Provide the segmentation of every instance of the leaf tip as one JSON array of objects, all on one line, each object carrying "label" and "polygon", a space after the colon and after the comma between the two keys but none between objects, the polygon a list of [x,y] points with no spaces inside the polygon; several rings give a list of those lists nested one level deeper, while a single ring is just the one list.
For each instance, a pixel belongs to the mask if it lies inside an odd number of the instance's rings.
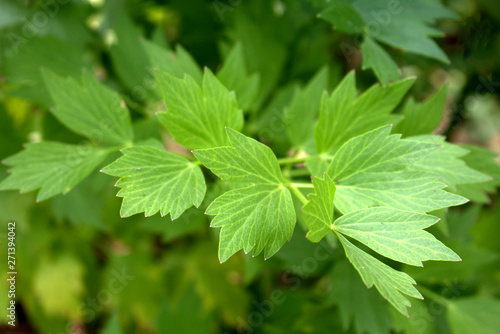
[{"label": "leaf tip", "polygon": [[463,261],[462,258],[459,257],[458,260],[459,262]]}]

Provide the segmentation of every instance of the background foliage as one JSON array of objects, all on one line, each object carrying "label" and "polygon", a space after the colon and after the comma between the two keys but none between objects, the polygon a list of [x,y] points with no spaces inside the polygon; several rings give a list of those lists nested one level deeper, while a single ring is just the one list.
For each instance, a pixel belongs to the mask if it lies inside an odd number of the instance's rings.
[{"label": "background foliage", "polygon": [[[341,251],[331,249],[326,240],[314,245],[303,238],[304,231],[297,227],[291,241],[269,260],[239,253],[220,265],[217,255],[218,230],[210,229],[203,209],[228,187],[212,175],[204,202],[194,188],[190,204],[200,205],[200,210],[190,208],[173,223],[169,218],[182,214],[164,206],[140,216],[141,208],[120,209],[122,199],[116,198],[115,178],[96,171],[122,155],[95,150],[77,151],[87,130],[98,129],[94,139],[114,146],[131,140],[150,140],[152,136],[172,151],[183,152],[162,130],[161,123],[173,121],[166,115],[154,116],[164,109],[153,69],[167,57],[170,73],[181,80],[185,68],[195,82],[205,84],[207,70],[215,73],[219,80],[235,91],[240,108],[246,110],[244,132],[269,145],[280,158],[286,156],[292,146],[305,152],[314,151],[314,139],[304,109],[318,110],[323,87],[330,93],[352,68],[358,89],[364,91],[377,81],[384,83],[401,78],[416,77],[407,100],[391,96],[405,120],[393,129],[408,135],[433,131],[446,135],[450,142],[474,144],[500,153],[500,58],[500,10],[494,0],[448,0],[443,7],[436,0],[396,2],[408,10],[400,14],[394,1],[334,1],[327,6],[322,0],[146,1],[131,0],[85,1],[2,1],[0,5],[0,157],[5,158],[24,149],[34,151],[41,140],[73,144],[78,154],[69,163],[76,178],[90,175],[80,184],[74,179],[64,180],[73,189],[58,188],[60,179],[40,184],[28,178],[34,170],[17,171],[19,179],[26,183],[21,195],[16,191],[0,191],[0,221],[17,221],[17,291],[19,326],[13,329],[6,325],[6,317],[0,318],[2,332],[23,333],[365,333],[494,333],[499,324],[500,304],[500,243],[500,206],[496,189],[500,183],[499,167],[491,161],[496,154],[476,146],[463,146],[464,151],[448,150],[445,159],[459,157],[469,166],[492,176],[493,180],[472,186],[460,184],[460,180],[446,179],[448,185],[473,201],[464,206],[434,213],[443,219],[429,230],[464,259],[460,262],[427,262],[424,268],[389,263],[417,280],[425,301],[413,301],[409,319],[396,312],[374,289],[367,290]],[[63,120],[68,111],[50,108],[59,103],[71,107],[78,97],[60,94],[67,86],[88,94],[89,105],[97,93],[122,131],[118,136],[106,136],[105,124],[93,123],[71,129],[74,119]],[[109,168],[108,173],[121,177],[119,185],[131,199],[138,195],[123,188],[127,176],[120,171],[128,164],[123,158]],[[336,151],[342,143],[320,136],[320,152]],[[423,118],[427,111],[445,104],[445,119]],[[114,111],[126,106],[131,111],[132,127]],[[0,305],[7,306],[7,282],[1,279]],[[49,171],[52,166],[42,159],[30,168]],[[57,156],[62,149],[55,144],[42,148]],[[7,166],[1,166],[1,180],[8,176]],[[22,164],[22,155],[5,162]],[[235,117],[231,126],[237,129],[242,123]],[[198,138],[218,142],[226,137]],[[6,227],[0,233],[5,250]],[[100,91],[94,78],[108,88]],[[67,193],[49,198],[52,191]],[[342,121],[331,126],[346,128]],[[6,257],[2,255],[0,263],[4,269]],[[360,135],[369,129],[358,128]]]}]

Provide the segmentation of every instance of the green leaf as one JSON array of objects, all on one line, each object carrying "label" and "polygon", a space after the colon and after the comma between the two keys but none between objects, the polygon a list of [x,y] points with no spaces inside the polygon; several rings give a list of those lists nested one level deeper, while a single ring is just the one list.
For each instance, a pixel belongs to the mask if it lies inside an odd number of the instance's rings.
[{"label": "green leaf", "polygon": [[123,334],[123,332],[120,326],[120,323],[118,313],[114,313],[111,318],[107,321],[105,326],[101,332],[99,333],[102,334]]},{"label": "green leaf", "polygon": [[340,31],[353,34],[360,33],[364,27],[365,23],[359,12],[350,4],[342,0],[334,0],[331,5],[320,13],[319,12],[318,17],[332,24],[334,28]]},{"label": "green leaf", "polygon": [[332,224],[334,216],[334,204],[333,206],[335,191],[336,189],[335,184],[329,176],[325,174],[325,178],[313,177],[312,182],[313,183],[315,192],[309,195],[309,201],[303,206],[302,213],[306,224],[309,230],[306,236],[311,242],[318,242],[327,234],[332,230]]},{"label": "green leaf", "polygon": [[385,126],[352,139],[344,145],[335,155],[328,169],[328,173],[335,182],[337,187],[335,198],[335,206],[344,214],[364,208],[376,206],[385,206],[408,211],[425,212],[433,211],[441,208],[465,203],[467,199],[441,190],[445,185],[437,181],[437,176],[423,172],[408,171],[407,168],[441,147],[439,145],[400,139],[400,135],[388,135],[392,126]]},{"label": "green leaf", "polygon": [[430,37],[443,36],[442,32],[429,26],[438,19],[443,18],[450,18],[455,19],[459,17],[450,10],[435,0],[425,0],[417,2],[410,0],[403,0],[389,4],[384,0],[377,0],[367,1],[357,0],[352,2],[352,6],[360,13],[366,25],[366,29],[365,33],[369,36],[394,47],[409,52],[436,59],[443,62],[449,62],[446,55]]},{"label": "green leaf", "polygon": [[141,44],[152,68],[160,69],[177,78],[182,79],[186,73],[191,76],[197,84],[201,84],[203,76],[200,67],[189,53],[180,45],[177,46],[175,52],[162,47],[150,41],[141,38]]},{"label": "green leaf", "polygon": [[172,220],[176,219],[187,209],[193,205],[197,207],[201,204],[205,194],[206,188],[204,176],[200,168],[183,157],[174,154],[154,147],[144,146],[126,148],[122,150],[123,156],[104,168],[103,172],[110,175],[120,177],[115,186],[122,188],[116,196],[124,197],[120,212],[121,217],[127,217],[137,213],[144,212],[146,217],[156,214],[159,210],[162,217],[170,213]]},{"label": "green leaf", "polygon": [[231,146],[221,147],[194,151],[195,156],[208,168],[223,180],[239,186],[235,189],[227,192],[211,203],[206,212],[210,215],[216,215],[211,224],[212,227],[221,227],[219,246],[219,258],[222,263],[241,249],[256,255],[265,249],[264,257],[268,258],[276,253],[286,240],[290,240],[295,224],[295,212],[290,191],[283,186],[283,180],[277,159],[269,147],[228,128],[227,133]]},{"label": "green leaf", "polygon": [[319,118],[315,130],[316,145],[318,153],[333,153],[341,147],[345,142],[354,137],[381,126],[397,122],[400,116],[390,114],[402,99],[414,82],[413,78],[402,80],[386,86],[374,85],[363,94],[356,99],[355,75],[351,71],[344,79],[335,90],[329,98],[325,93],[321,102]]},{"label": "green leaf", "polygon": [[397,133],[401,133],[405,136],[412,136],[431,133],[439,126],[443,118],[444,107],[445,105],[448,85],[443,85],[436,93],[422,103],[418,104],[410,97],[405,104],[402,113],[404,119],[395,126],[393,131]]},{"label": "green leaf", "polygon": [[432,260],[451,261],[457,261],[461,260],[454,252],[440,242],[431,234],[422,230],[436,223],[439,219],[423,214],[381,207],[375,207],[352,212],[337,219],[334,223],[333,229],[342,234],[358,240],[378,253],[393,260],[417,266],[423,266],[422,261]]},{"label": "green leaf", "polygon": [[190,75],[185,75],[184,79],[178,79],[161,70],[156,71],[158,80],[162,90],[167,111],[158,113],[158,118],[178,143],[191,149],[199,149],[229,145],[224,127],[228,126],[240,131],[243,125],[242,113],[238,108],[234,92],[229,92],[217,79],[210,70],[206,69],[204,74],[201,88]]},{"label": "green leaf", "polygon": [[122,104],[120,96],[114,91],[95,80],[92,74],[87,71],[83,71],[81,83],[70,77],[64,79],[50,71],[44,70],[42,75],[47,88],[50,93],[55,105],[51,110],[58,120],[75,133],[82,135],[90,139],[109,145],[124,145],[131,144],[133,137],[133,133],[128,110]]},{"label": "green leaf", "polygon": [[361,50],[363,57],[363,69],[372,69],[379,80],[384,85],[391,81],[395,81],[401,77],[398,66],[385,50],[376,42],[366,35],[361,46]]},{"label": "green leaf", "polygon": [[448,306],[447,313],[447,318],[453,334],[463,334],[476,333],[493,334],[498,332],[498,328],[500,328],[500,319],[498,316],[500,313],[500,301],[496,299],[485,297],[469,297],[459,299]]},{"label": "green leaf", "polygon": [[284,116],[288,137],[293,145],[298,149],[310,153],[314,153],[315,149],[314,136],[314,127],[319,110],[322,93],[327,87],[328,81],[328,68],[324,67],[318,71],[305,87],[296,92],[293,99],[288,108],[286,108]]},{"label": "green leaf", "polygon": [[249,75],[247,69],[245,61],[245,55],[242,44],[238,42],[235,45],[229,53],[224,61],[223,66],[217,74],[218,79],[229,89],[234,90],[238,101],[238,105],[244,110],[249,110],[255,102],[259,90],[260,80],[260,75],[256,73]]},{"label": "green leaf", "polygon": [[[35,36],[26,43],[22,43],[15,48],[16,52],[6,56],[3,66],[3,73],[8,79],[8,83],[16,88],[10,94],[38,103],[46,107],[50,107],[52,103],[49,93],[43,82],[42,73],[40,69],[50,70],[61,75],[71,75],[78,76],[81,72],[82,68],[88,65],[83,58],[80,50],[69,43],[61,40],[52,36]],[[55,53],[53,50],[59,50]]]},{"label": "green leaf", "polygon": [[443,148],[430,154],[409,168],[412,170],[419,171],[426,171],[440,177],[440,181],[446,184],[450,189],[455,190],[458,184],[485,182],[491,180],[490,177],[475,170],[467,166],[464,161],[458,158],[468,154],[468,150],[452,144],[445,142],[445,138],[441,136],[431,135],[424,135],[407,138],[407,140],[412,140],[424,143],[435,143],[443,146]]},{"label": "green leaf", "polygon": [[18,189],[22,192],[27,192],[40,189],[37,197],[37,201],[41,201],[62,193],[64,194],[68,192],[93,171],[94,171],[107,155],[106,151],[102,149],[89,146],[73,145],[54,142],[28,143],[24,150],[8,158],[3,161],[6,165],[13,166],[10,175],[0,183],[0,190],[9,190]]},{"label": "green leaf", "polygon": [[422,295],[418,291],[414,286],[416,283],[411,277],[404,273],[396,270],[383,263],[356,247],[341,234],[337,234],[344,248],[346,255],[360,275],[365,285],[369,288],[375,286],[382,296],[388,300],[398,311],[407,316],[408,316],[406,307],[411,307],[410,302],[406,299],[404,295],[416,298],[423,299]]},{"label": "green leaf", "polygon": [[487,149],[470,145],[462,145],[461,147],[468,150],[470,153],[461,158],[468,166],[491,177],[491,178],[488,182],[461,184],[457,185],[457,193],[476,202],[483,203],[489,203],[490,200],[486,193],[495,193],[496,189],[500,184],[500,164],[494,160],[498,155]]}]

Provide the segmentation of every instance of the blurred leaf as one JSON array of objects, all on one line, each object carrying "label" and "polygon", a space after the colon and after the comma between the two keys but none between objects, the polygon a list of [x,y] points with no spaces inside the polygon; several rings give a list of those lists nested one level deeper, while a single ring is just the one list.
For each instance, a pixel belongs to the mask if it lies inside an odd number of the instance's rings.
[{"label": "blurred leaf", "polygon": [[488,181],[490,177],[475,170],[469,167],[459,158],[467,155],[468,151],[456,145],[446,142],[444,137],[433,135],[423,135],[419,136],[411,137],[405,139],[425,143],[432,143],[442,145],[438,151],[433,152],[419,161],[412,165],[409,169],[417,171],[427,171],[440,177],[440,181],[446,184],[452,191],[456,190],[458,184],[475,183]]},{"label": "blurred leaf", "polygon": [[402,111],[404,119],[394,126],[394,133],[401,133],[405,136],[427,135],[437,129],[443,118],[443,116],[448,88],[448,85],[443,85],[436,93],[422,103],[418,104],[410,97],[406,102]]},{"label": "blurred leaf", "polygon": [[177,46],[175,52],[160,46],[150,41],[141,38],[141,44],[149,60],[152,69],[160,69],[177,78],[182,79],[186,73],[191,76],[197,84],[201,85],[203,75],[199,66],[190,54],[180,45]]},{"label": "blurred leaf", "polygon": [[189,286],[177,301],[164,301],[158,320],[158,329],[160,333],[171,334],[183,333],[188,334],[203,334],[216,333],[216,325],[214,317],[202,307],[202,299],[197,295],[192,286]]},{"label": "blurred leaf", "polygon": [[112,315],[112,316],[108,321],[104,328],[103,329],[100,333],[101,334],[124,334],[120,326],[119,318],[117,313],[116,313]]},{"label": "blurred leaf", "polygon": [[[19,50],[9,55],[5,60],[5,73],[12,88],[10,94],[21,97],[33,102],[41,104],[46,107],[52,106],[52,102],[47,89],[44,85],[40,69],[51,70],[58,74],[66,76],[70,75],[76,77],[80,75],[83,68],[86,64],[80,51],[69,44],[56,38],[49,36],[38,36],[29,40],[29,43],[25,43],[19,46]],[[55,53],[53,50],[59,50]]]},{"label": "blurred leaf", "polygon": [[448,8],[444,6],[436,0],[424,0],[416,3],[411,0],[404,0],[388,4],[386,0],[375,0],[371,1],[355,0],[352,5],[361,15],[366,25],[366,29],[365,33],[369,36],[382,42],[405,51],[429,57],[444,62],[448,63],[449,61],[446,55],[430,37],[435,37],[443,35],[440,31],[429,26],[438,19],[445,18],[455,19],[459,17]]},{"label": "blurred leaf", "polygon": [[225,59],[223,65],[217,75],[218,79],[230,90],[234,90],[237,98],[238,104],[243,110],[250,110],[255,102],[255,100],[259,91],[260,79],[260,75],[257,73],[249,74],[245,62],[245,55],[242,43],[236,43]]},{"label": "blurred leaf", "polygon": [[0,190],[18,189],[22,192],[26,192],[40,189],[37,197],[37,201],[41,201],[61,193],[67,193],[82,180],[98,167],[97,166],[105,159],[107,153],[104,149],[88,146],[71,145],[53,142],[29,143],[24,150],[2,161],[8,165],[13,167],[10,175],[0,183]]},{"label": "blurred leaf", "polygon": [[500,301],[495,299],[484,297],[470,297],[460,299],[450,304],[447,310],[447,318],[453,334],[465,334],[474,333],[495,334],[500,326],[500,319],[497,314],[500,314]]},{"label": "blurred leaf", "polygon": [[50,93],[55,105],[51,110],[54,115],[69,129],[90,139],[109,145],[130,145],[133,138],[132,128],[128,111],[125,107],[121,105],[121,99],[117,93],[96,80],[91,73],[84,71],[82,75],[82,79],[81,83],[71,77],[64,79],[56,75],[52,71],[43,70],[43,76],[46,86]]},{"label": "blurred leaf", "polygon": [[397,81],[401,76],[398,66],[385,50],[375,41],[366,35],[361,46],[361,51],[363,55],[363,69],[372,69],[379,80],[384,86],[391,81]]},{"label": "blurred leaf", "polygon": [[494,160],[498,155],[489,150],[480,147],[469,145],[462,145],[463,148],[469,150],[469,153],[461,158],[468,166],[491,177],[490,181],[479,183],[471,183],[459,185],[457,187],[457,193],[474,201],[480,203],[485,203],[489,202],[489,198],[487,197],[487,193],[494,193],[500,184],[500,164]]},{"label": "blurred leaf", "polygon": [[331,23],[335,29],[344,32],[353,34],[360,33],[364,29],[365,23],[359,12],[350,4],[343,0],[335,0],[331,2],[328,8],[327,8],[317,15],[318,17],[327,21]]},{"label": "blurred leaf", "polygon": [[389,312],[382,298],[372,289],[366,289],[353,267],[347,261],[337,262],[330,275],[331,284],[331,289],[328,296],[328,300],[337,304],[339,308],[339,312],[344,330],[348,329],[352,322],[354,326],[356,333],[385,333],[389,332],[391,324]]},{"label": "blurred leaf", "polygon": [[296,91],[292,100],[289,106],[285,108],[284,118],[288,137],[293,146],[308,153],[315,153],[314,132],[314,127],[320,108],[321,96],[326,89],[328,84],[328,67],[323,67],[310,80],[306,86]]}]

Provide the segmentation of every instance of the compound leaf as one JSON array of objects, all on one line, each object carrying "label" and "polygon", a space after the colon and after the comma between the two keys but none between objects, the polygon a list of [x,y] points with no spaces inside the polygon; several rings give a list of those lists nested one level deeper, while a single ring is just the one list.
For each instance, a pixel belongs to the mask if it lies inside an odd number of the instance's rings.
[{"label": "compound leaf", "polygon": [[58,120],[75,133],[108,145],[122,145],[131,144],[133,137],[132,127],[129,113],[126,107],[122,106],[122,101],[119,95],[111,89],[96,81],[90,72],[84,71],[80,82],[70,77],[64,79],[48,70],[44,70],[42,76],[55,105],[51,110]]},{"label": "compound leaf", "polygon": [[231,146],[221,147],[194,151],[195,156],[208,168],[222,179],[238,187],[225,193],[212,202],[205,213],[216,216],[212,221],[211,226],[221,228],[219,246],[219,258],[222,263],[240,249],[257,255],[265,249],[264,257],[268,258],[276,253],[286,240],[290,240],[295,224],[295,212],[290,191],[282,185],[283,180],[277,159],[269,147],[228,128],[227,133]]},{"label": "compound leaf", "polygon": [[159,211],[162,216],[170,213],[172,220],[177,218],[187,209],[193,205],[197,207],[201,204],[205,194],[206,188],[205,180],[200,168],[183,157],[174,154],[151,146],[139,146],[122,149],[123,156],[104,168],[103,172],[110,175],[120,177],[115,186],[122,188],[116,196],[124,197],[120,212],[122,217],[127,217],[137,213],[144,212],[146,216],[154,215]]},{"label": "compound leaf", "polygon": [[460,261],[459,257],[451,250],[440,242],[431,234],[422,230],[436,223],[438,218],[414,212],[403,211],[384,207],[375,207],[352,212],[337,219],[334,223],[334,230],[361,242],[380,254],[393,260],[417,266],[423,266],[422,261],[432,260],[453,261]]},{"label": "compound leaf", "polygon": [[313,183],[315,192],[309,195],[309,200],[303,207],[302,212],[305,222],[309,230],[306,236],[311,242],[318,242],[328,233],[332,230],[332,224],[334,216],[334,204],[333,206],[335,191],[336,189],[335,184],[329,176],[325,174],[324,178],[313,177],[312,182]]},{"label": "compound leaf", "polygon": [[162,90],[167,111],[158,113],[158,118],[178,143],[191,149],[199,149],[229,145],[224,129],[225,125],[240,130],[243,125],[242,113],[238,108],[234,92],[229,92],[218,80],[208,68],[204,73],[202,87],[200,87],[190,75],[185,75],[183,79],[179,79],[162,70],[156,70],[157,78]]},{"label": "compound leaf", "polygon": [[104,160],[107,155],[105,150],[91,146],[73,145],[54,142],[42,142],[40,143],[31,143],[27,144],[24,150],[8,158],[3,161],[6,165],[13,166],[10,175],[0,183],[0,190],[7,190],[18,189],[22,192],[27,192],[40,189],[37,197],[37,201],[41,201],[62,193],[64,194],[68,192],[94,170]]}]

